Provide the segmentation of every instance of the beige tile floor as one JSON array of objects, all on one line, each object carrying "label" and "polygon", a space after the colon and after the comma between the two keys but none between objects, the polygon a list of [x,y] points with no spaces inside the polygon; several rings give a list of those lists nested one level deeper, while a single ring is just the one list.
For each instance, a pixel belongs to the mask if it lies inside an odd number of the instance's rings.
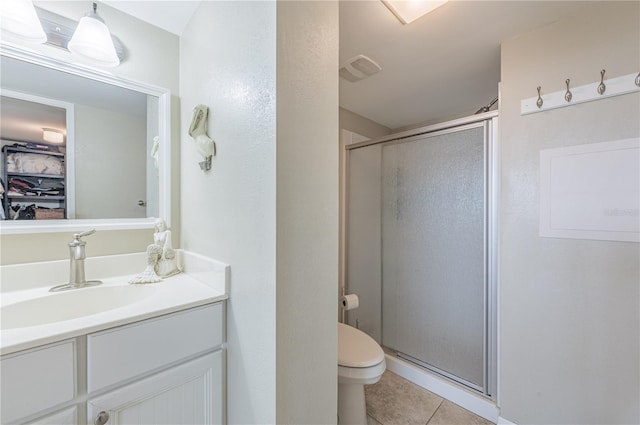
[{"label": "beige tile floor", "polygon": [[365,393],[368,425],[490,425],[493,423],[472,413],[453,403],[434,394],[391,372],[386,371],[379,382],[373,385],[365,386]]}]

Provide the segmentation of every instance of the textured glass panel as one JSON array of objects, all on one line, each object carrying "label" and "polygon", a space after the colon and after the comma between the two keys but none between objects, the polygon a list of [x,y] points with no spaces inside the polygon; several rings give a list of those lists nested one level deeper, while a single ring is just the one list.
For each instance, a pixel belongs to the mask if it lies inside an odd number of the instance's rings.
[{"label": "textured glass panel", "polygon": [[398,351],[483,388],[484,346],[484,134],[483,126],[383,147],[382,218],[383,344]]},{"label": "textured glass panel", "polygon": [[360,307],[347,313],[347,323],[362,330],[379,342],[381,337],[381,265],[381,217],[382,145],[378,144],[351,150],[349,157],[347,252],[347,286],[349,293],[358,294],[360,301]]}]

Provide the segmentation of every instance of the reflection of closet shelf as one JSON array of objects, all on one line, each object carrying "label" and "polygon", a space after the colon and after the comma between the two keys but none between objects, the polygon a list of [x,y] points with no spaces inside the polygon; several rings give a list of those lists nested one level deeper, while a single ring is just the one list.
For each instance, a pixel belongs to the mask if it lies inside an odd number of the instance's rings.
[{"label": "reflection of closet shelf", "polygon": [[17,200],[34,201],[46,201],[65,200],[65,196],[55,195],[50,196],[46,195],[40,195],[42,196],[34,195],[7,195],[7,197],[13,199]]},{"label": "reflection of closet shelf", "polygon": [[11,146],[5,146],[6,149],[12,151],[10,152],[15,152],[32,153],[36,154],[52,156],[61,157],[64,159],[65,154],[63,153],[57,152],[53,152],[45,150],[32,149],[28,148]]},{"label": "reflection of closet shelf", "polygon": [[39,178],[46,179],[64,179],[65,177],[64,175],[60,175],[40,174],[29,173],[17,172],[8,172],[7,174],[8,176],[23,177]]},{"label": "reflection of closet shelf", "polygon": [[[21,171],[8,171],[9,154],[29,154],[29,161],[38,157],[37,161],[55,161],[52,159],[46,160],[45,157],[51,157],[61,162],[63,172],[66,171],[65,161],[66,157],[64,153],[29,148],[21,146],[4,145],[2,149],[2,175],[5,192],[3,198],[5,219],[9,219],[11,207],[19,205],[24,207],[34,203],[37,207],[36,218],[66,218],[66,194],[47,195],[45,190],[39,195],[28,194],[24,195],[8,195],[9,188],[11,179],[23,179],[24,184],[35,185],[29,187],[46,189],[53,186],[42,186],[48,184],[53,185],[54,192],[66,190],[66,176],[62,174],[51,174],[33,173]],[[31,193],[39,191],[23,187],[16,191]],[[46,170],[42,168],[38,170]]]}]

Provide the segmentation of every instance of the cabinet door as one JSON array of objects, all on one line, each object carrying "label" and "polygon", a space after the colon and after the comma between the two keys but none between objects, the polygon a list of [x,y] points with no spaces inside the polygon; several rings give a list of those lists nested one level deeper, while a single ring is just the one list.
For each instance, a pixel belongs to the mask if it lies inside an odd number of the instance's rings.
[{"label": "cabinet door", "polygon": [[87,407],[88,423],[93,424],[102,411],[109,415],[108,421],[102,422],[110,425],[123,424],[131,425],[154,424],[188,425],[197,424],[220,424],[224,422],[224,377],[223,372],[224,350],[219,350],[137,382],[112,391],[102,396],[90,399]]},{"label": "cabinet door", "polygon": [[62,411],[39,418],[39,419],[29,423],[28,425],[62,425],[60,424],[69,425],[78,424],[77,417],[77,407],[73,406]]},{"label": "cabinet door", "polygon": [[3,356],[0,361],[0,390],[1,396],[0,423],[4,424],[11,423],[21,418],[30,417],[73,400],[76,394],[75,369],[76,371],[75,339],[61,342]]}]

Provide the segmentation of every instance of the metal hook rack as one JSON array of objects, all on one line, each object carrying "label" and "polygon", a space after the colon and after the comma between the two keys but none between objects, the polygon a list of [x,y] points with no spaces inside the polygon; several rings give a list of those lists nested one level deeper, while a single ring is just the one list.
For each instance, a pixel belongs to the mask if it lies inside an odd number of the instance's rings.
[{"label": "metal hook rack", "polygon": [[571,79],[567,79],[565,80],[566,88],[566,92],[564,96],[566,102],[571,102],[572,98],[572,94],[569,88],[570,80]]},{"label": "metal hook rack", "polygon": [[600,75],[601,73],[601,79],[600,83],[597,88],[597,90],[598,94],[602,95],[604,94],[606,90],[606,86],[604,83],[604,76],[606,72],[606,70],[604,69],[602,69]]},{"label": "metal hook rack", "polygon": [[608,79],[605,80],[606,69],[600,70],[600,80],[593,83],[570,88],[570,78],[565,79],[566,89],[551,93],[542,95],[541,92],[541,86],[536,86],[537,96],[521,100],[521,115],[525,115],[539,112],[603,99],[607,98],[636,92],[640,92],[640,73],[634,73]]},{"label": "metal hook rack", "polygon": [[541,96],[541,86],[539,86],[537,87],[538,97],[536,101],[536,105],[539,109],[540,108],[543,106],[543,100]]}]

